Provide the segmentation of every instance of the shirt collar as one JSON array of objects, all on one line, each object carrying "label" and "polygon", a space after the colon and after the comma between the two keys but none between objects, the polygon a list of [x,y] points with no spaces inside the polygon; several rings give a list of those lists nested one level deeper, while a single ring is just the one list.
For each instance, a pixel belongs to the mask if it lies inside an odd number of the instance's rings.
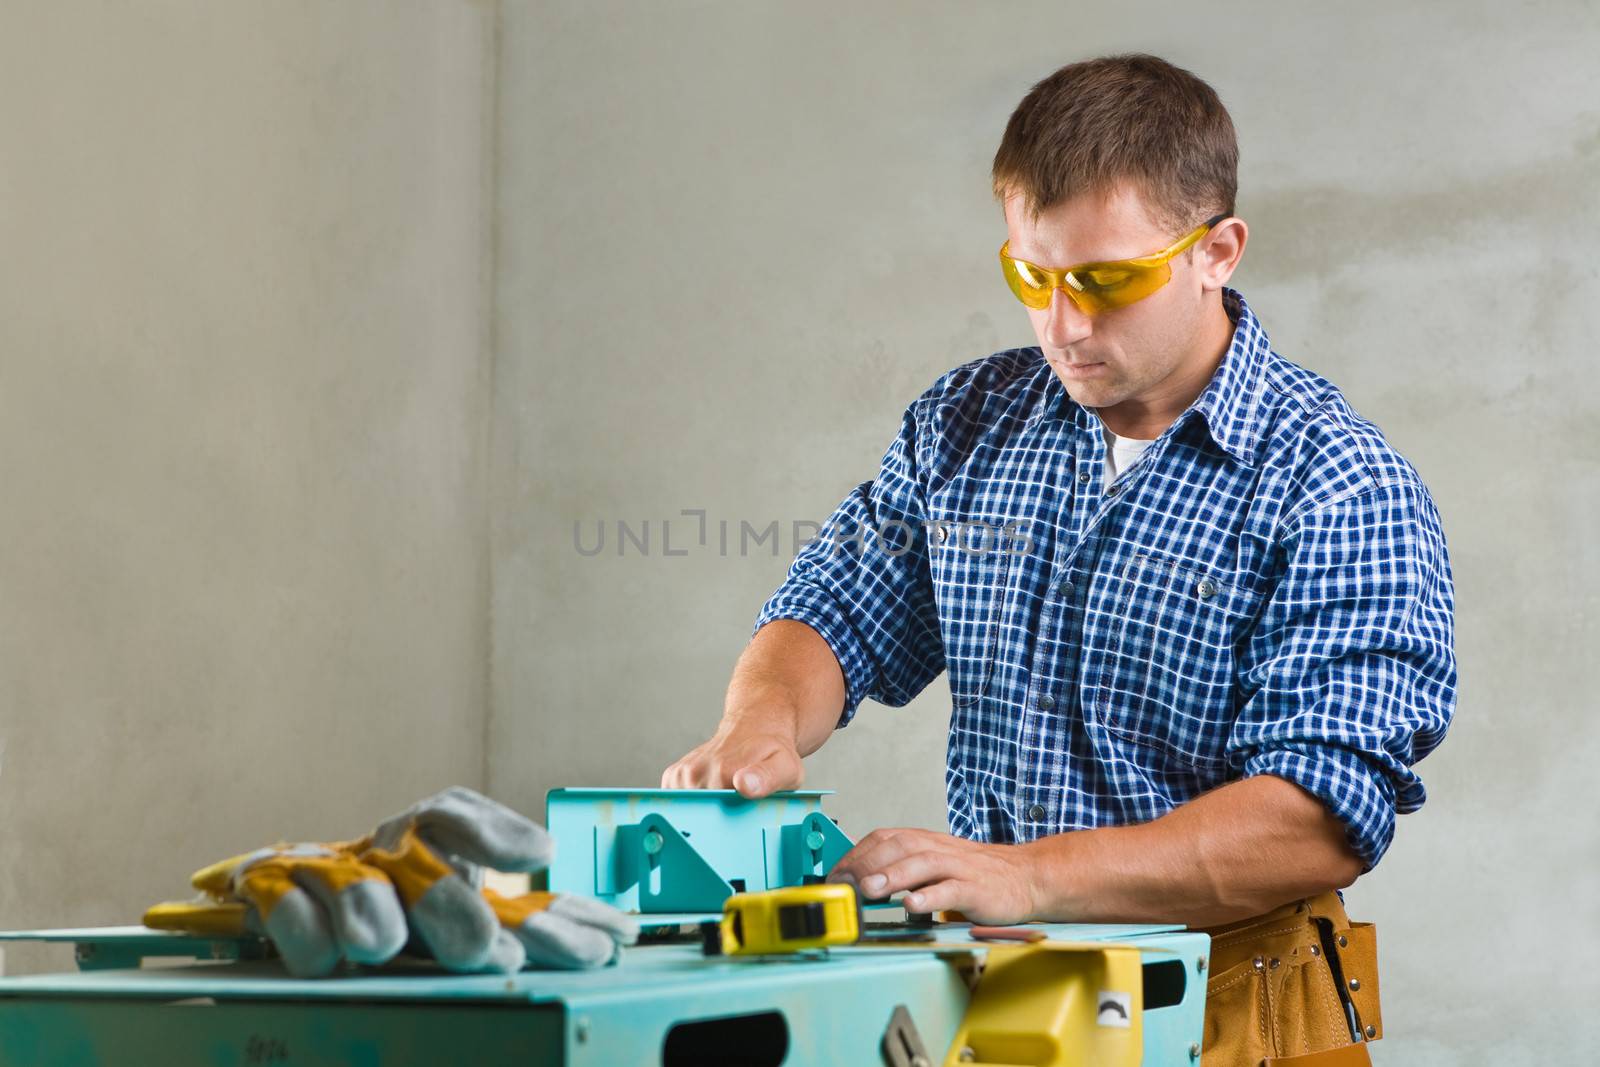
[{"label": "shirt collar", "polygon": [[1234,323],[1234,333],[1228,350],[1209,384],[1177,421],[1198,417],[1203,419],[1211,437],[1220,448],[1247,466],[1253,466],[1260,440],[1259,413],[1262,392],[1261,381],[1271,349],[1266,332],[1238,291],[1223,287],[1223,306]]},{"label": "shirt collar", "polygon": [[[1235,325],[1230,346],[1209,384],[1173,424],[1200,417],[1216,445],[1247,466],[1254,465],[1259,440],[1258,413],[1261,391],[1258,385],[1271,349],[1267,334],[1239,292],[1225,286],[1222,291],[1224,308]],[[1029,426],[1056,418],[1065,419],[1081,429],[1098,430],[1102,424],[1095,413],[1072,400],[1057,376],[1046,366],[1044,387]]]}]

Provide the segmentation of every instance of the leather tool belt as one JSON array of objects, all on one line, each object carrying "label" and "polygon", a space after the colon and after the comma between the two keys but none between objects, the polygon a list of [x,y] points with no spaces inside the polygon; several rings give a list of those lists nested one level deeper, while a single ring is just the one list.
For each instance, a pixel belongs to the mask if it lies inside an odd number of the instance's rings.
[{"label": "leather tool belt", "polygon": [[1205,1011],[1203,1064],[1215,1067],[1371,1067],[1366,1042],[1382,1038],[1375,931],[1373,924],[1350,922],[1338,894],[1331,892],[1288,904],[1262,916],[1207,930],[1212,938]]}]

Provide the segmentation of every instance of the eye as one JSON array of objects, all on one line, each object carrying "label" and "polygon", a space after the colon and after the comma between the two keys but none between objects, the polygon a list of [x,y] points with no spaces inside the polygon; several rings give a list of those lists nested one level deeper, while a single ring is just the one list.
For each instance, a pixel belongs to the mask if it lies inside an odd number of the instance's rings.
[{"label": "eye", "polygon": [[1132,272],[1125,269],[1096,269],[1085,272],[1085,280],[1086,286],[1100,289],[1112,289],[1127,283],[1132,276]]},{"label": "eye", "polygon": [[1013,267],[1020,280],[1029,287],[1038,288],[1045,286],[1047,282],[1033,265],[1022,261],[1013,261]]}]

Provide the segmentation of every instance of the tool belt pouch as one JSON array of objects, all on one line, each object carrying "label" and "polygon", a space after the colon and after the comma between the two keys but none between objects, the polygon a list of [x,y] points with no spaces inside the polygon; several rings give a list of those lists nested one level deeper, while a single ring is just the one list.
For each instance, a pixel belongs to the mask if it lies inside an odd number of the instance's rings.
[{"label": "tool belt pouch", "polygon": [[[1298,914],[1279,914],[1251,928],[1213,935],[1213,963],[1220,966],[1207,983],[1203,1062],[1209,1067],[1366,1067],[1371,1063],[1364,1043],[1382,1036],[1379,1010],[1375,929],[1371,924],[1349,923],[1335,899],[1331,907],[1315,907],[1323,901],[1302,902]],[[1342,986],[1357,1014],[1362,1043],[1352,1043],[1350,1021],[1339,993]]]}]

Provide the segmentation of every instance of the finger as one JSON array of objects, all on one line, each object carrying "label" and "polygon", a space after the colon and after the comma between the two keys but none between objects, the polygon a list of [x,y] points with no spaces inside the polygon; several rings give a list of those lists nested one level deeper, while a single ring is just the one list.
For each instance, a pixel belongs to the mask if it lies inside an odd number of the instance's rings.
[{"label": "finger", "polygon": [[732,786],[748,799],[755,799],[767,796],[776,791],[796,789],[803,783],[803,767],[796,754],[780,746],[769,754],[742,768],[733,775]]},{"label": "finger", "polygon": [[859,858],[859,848],[867,840],[863,838],[863,842],[859,843],[829,869],[825,877],[825,882],[848,884],[859,889],[859,876],[857,862]]},{"label": "finger", "polygon": [[550,906],[550,911],[604,932],[620,945],[631,945],[637,941],[640,931],[638,920],[633,916],[593,898],[583,896],[562,894]]},{"label": "finger", "polygon": [[439,962],[449,970],[475,971],[483,968],[494,951],[498,935],[498,924],[477,890],[453,872],[440,880],[407,911],[413,928]]},{"label": "finger", "polygon": [[698,749],[689,752],[671,764],[663,771],[661,784],[663,788],[688,788],[689,765]]},{"label": "finger", "polygon": [[486,889],[483,893],[503,926],[514,931],[528,953],[528,960],[537,967],[584,968],[606,965],[619,955],[621,946],[635,943],[640,932],[636,919],[600,901],[576,895],[536,892],[508,898]]},{"label": "finger", "polygon": [[516,932],[532,966],[556,969],[588,969],[606,966],[619,957],[621,950],[617,941],[605,932],[550,912],[544,912],[530,917]]},{"label": "finger", "polygon": [[948,879],[919,889],[903,897],[903,903],[908,911],[927,913],[936,911],[957,910],[972,914],[981,911],[979,895],[972,884],[958,879]]},{"label": "finger", "polygon": [[519,813],[471,789],[457,786],[445,790],[381,825],[373,836],[375,846],[392,852],[405,832],[412,827],[443,857],[454,857],[506,871],[536,871],[548,865],[554,853],[553,840],[544,828]]},{"label": "finger", "polygon": [[863,879],[862,890],[880,897],[907,890],[915,890],[952,878],[970,877],[972,871],[958,857],[936,851],[914,851],[885,867],[880,871]]},{"label": "finger", "polygon": [[698,788],[713,789],[725,789],[733,787],[733,777],[735,772],[742,767],[743,762],[729,762],[723,754],[701,760],[698,776]]},{"label": "finger", "polygon": [[143,914],[142,921],[145,926],[154,929],[171,930],[218,938],[242,936],[249,931],[249,905],[238,901],[225,902],[203,899],[198,901],[166,902],[154,905]]},{"label": "finger", "polygon": [[408,938],[408,926],[403,908],[393,885],[381,870],[359,862],[354,856],[341,855],[333,857],[304,859],[291,866],[291,876],[297,884],[315,897],[328,915],[333,934],[342,955],[353,962],[371,964],[386,962],[400,952]]},{"label": "finger", "polygon": [[275,946],[290,973],[298,977],[319,977],[331,973],[339,962],[340,952],[326,912],[312,896],[298,887],[282,895],[272,913],[263,917],[263,929]]},{"label": "finger", "polygon": [[394,850],[376,846],[361,855],[361,859],[384,872],[392,881],[406,913],[411,929],[442,965],[452,970],[467,971],[481,970],[493,952],[499,924],[484,897],[420,840],[415,831],[407,830]]},{"label": "finger", "polygon": [[856,884],[859,862],[864,855],[884,839],[884,830],[873,830],[852,846],[835,864],[829,871],[828,881],[847,881],[851,884]]},{"label": "finger", "polygon": [[194,873],[191,879],[192,886],[197,890],[215,899],[221,900],[230,897],[233,892],[233,879],[243,865],[251,861],[258,860],[271,850],[262,849],[250,852],[216,862]]},{"label": "finger", "polygon": [[522,969],[528,961],[526,951],[521,942],[511,931],[500,929],[496,933],[489,957],[483,965],[485,971],[509,974],[514,973]]},{"label": "finger", "polygon": [[773,791],[773,775],[764,769],[764,764],[756,764],[740,770],[734,774],[731,786],[747,799],[758,799],[766,796]]},{"label": "finger", "polygon": [[317,977],[331,972],[340,959],[340,951],[326,911],[311,895],[293,882],[288,861],[279,854],[250,863],[234,880],[235,892],[257,910],[265,933],[271,939],[289,971],[299,977]]},{"label": "finger", "polygon": [[696,789],[712,789],[729,788],[731,783],[719,760],[710,756],[702,756],[690,765],[686,787]]},{"label": "finger", "polygon": [[923,836],[927,831],[895,828],[874,830],[861,840],[830,872],[831,879],[835,871],[841,875],[850,875],[862,891],[872,896],[882,896],[882,884],[873,880],[882,874],[885,868],[915,850],[928,847],[929,843]]},{"label": "finger", "polygon": [[496,930],[489,952],[482,962],[471,968],[460,967],[453,968],[459,972],[472,973],[497,973],[510,974],[521,970],[527,962],[527,954],[521,942],[510,929],[501,928]]},{"label": "finger", "polygon": [[593,927],[561,913],[558,902],[549,909],[532,914],[513,931],[527,953],[528,962],[533,966],[557,969],[589,969],[607,965],[620,955],[620,943],[606,931]]},{"label": "finger", "polygon": [[701,765],[693,752],[678,762],[674,769],[673,782],[672,788],[683,789],[691,789],[700,787],[697,778]]}]

